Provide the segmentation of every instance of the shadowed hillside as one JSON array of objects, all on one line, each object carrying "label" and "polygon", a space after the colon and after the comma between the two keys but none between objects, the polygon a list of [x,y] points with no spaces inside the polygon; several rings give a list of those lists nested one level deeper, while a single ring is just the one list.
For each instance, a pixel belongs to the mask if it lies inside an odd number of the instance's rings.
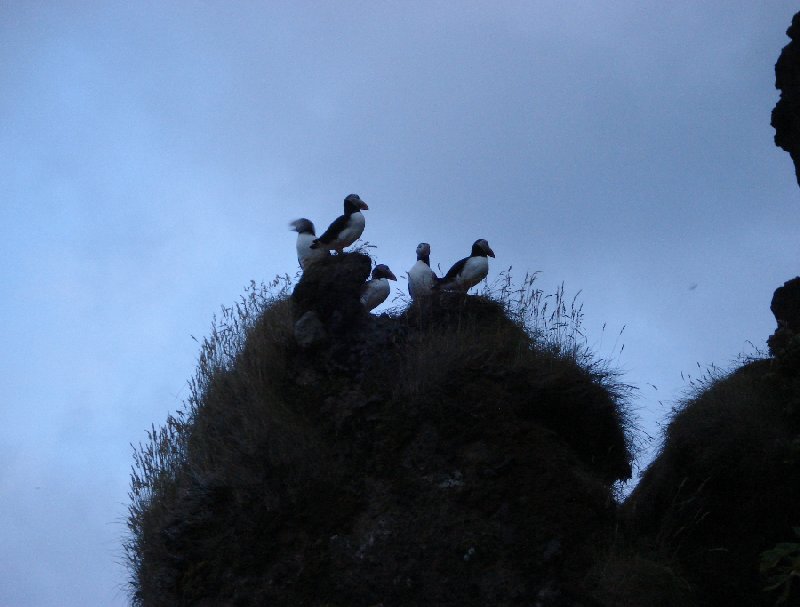
[{"label": "shadowed hillside", "polygon": [[139,605],[431,605],[595,605],[584,579],[598,548],[613,531],[616,511],[612,483],[631,476],[621,387],[578,346],[562,299],[548,329],[542,294],[531,287],[497,292],[498,301],[479,296],[446,295],[431,306],[378,317],[363,312],[356,295],[371,266],[366,256],[351,254],[332,258],[307,272],[292,293],[254,289],[225,315],[204,345],[190,403],[139,451],[134,472],[130,521],[133,603]]},{"label": "shadowed hillside", "polygon": [[800,420],[797,414],[800,401],[800,386],[795,378],[789,378],[777,371],[774,360],[760,360],[747,363],[727,376],[709,379],[681,408],[668,426],[661,454],[649,468],[627,503],[634,532],[641,546],[649,547],[679,563],[686,581],[692,586],[702,605],[774,605],[777,594],[762,592],[767,580],[759,574],[761,554],[779,543],[793,541],[792,527],[800,524]]},{"label": "shadowed hillside", "polygon": [[[640,548],[652,550],[677,564],[702,605],[772,605],[782,596],[792,604],[800,603],[800,589],[792,586],[794,577],[800,576],[800,543],[792,529],[800,524],[800,278],[795,278],[776,290],[771,306],[779,325],[769,340],[772,358],[748,361],[728,374],[709,373],[677,411],[666,430],[662,449],[625,505],[631,533]],[[767,553],[779,544],[786,544],[786,559]],[[767,586],[776,586],[770,593],[762,591]]]}]

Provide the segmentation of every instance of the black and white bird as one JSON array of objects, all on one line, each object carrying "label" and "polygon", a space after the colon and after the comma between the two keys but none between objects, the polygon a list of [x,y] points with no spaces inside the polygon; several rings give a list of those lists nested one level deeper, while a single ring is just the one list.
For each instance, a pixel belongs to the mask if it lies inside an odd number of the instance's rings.
[{"label": "black and white bird", "polygon": [[340,255],[344,248],[350,245],[360,237],[365,227],[365,219],[361,211],[368,210],[367,204],[356,194],[350,194],[344,200],[344,214],[338,217],[319,238],[314,240],[311,245],[312,249],[321,248],[327,250],[336,250]]},{"label": "black and white bird", "polygon": [[455,263],[441,280],[437,287],[443,290],[454,291],[465,293],[473,286],[477,284],[488,275],[488,256],[495,257],[494,253],[485,239],[479,239],[474,242],[470,256],[462,259]]},{"label": "black and white bird", "polygon": [[386,264],[378,264],[372,272],[372,278],[363,285],[361,292],[360,301],[365,307],[367,311],[371,311],[387,299],[390,293],[390,287],[388,280],[397,280],[395,276]]},{"label": "black and white bird", "polygon": [[408,291],[412,299],[417,300],[430,296],[433,286],[437,283],[439,279],[430,267],[430,244],[422,242],[416,248],[417,261],[408,272]]},{"label": "black and white bird", "polygon": [[290,228],[298,233],[296,244],[297,257],[301,269],[305,270],[308,265],[316,262],[329,256],[329,250],[322,248],[311,248],[312,243],[315,239],[315,229],[313,223],[309,220],[305,218],[300,218],[290,223]]}]

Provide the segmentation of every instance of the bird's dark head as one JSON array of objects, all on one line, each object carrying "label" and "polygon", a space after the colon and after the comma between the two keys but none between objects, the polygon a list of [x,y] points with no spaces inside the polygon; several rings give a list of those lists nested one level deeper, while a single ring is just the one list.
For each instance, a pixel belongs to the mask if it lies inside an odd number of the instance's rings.
[{"label": "bird's dark head", "polygon": [[346,212],[354,212],[362,210],[368,210],[368,205],[364,201],[360,199],[359,195],[355,194],[349,194],[344,200],[344,208]]},{"label": "bird's dark head", "polygon": [[385,278],[387,279],[396,281],[397,280],[395,276],[386,264],[378,264],[372,272],[372,278],[375,279]]},{"label": "bird's dark head", "polygon": [[495,254],[490,247],[488,241],[485,239],[479,239],[474,242],[472,249],[472,256],[489,256],[494,258]]},{"label": "bird's dark head", "polygon": [[309,219],[301,218],[290,222],[289,226],[291,230],[300,233],[310,233],[311,235],[315,235],[315,229],[313,223]]},{"label": "bird's dark head", "polygon": [[429,258],[431,249],[428,243],[423,242],[419,243],[416,249],[417,259]]}]

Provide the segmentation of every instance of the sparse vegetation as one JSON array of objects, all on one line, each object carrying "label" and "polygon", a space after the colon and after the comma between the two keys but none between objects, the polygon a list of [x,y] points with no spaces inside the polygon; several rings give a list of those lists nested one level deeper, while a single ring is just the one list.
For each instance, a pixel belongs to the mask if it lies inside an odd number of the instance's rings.
[{"label": "sparse vegetation", "polygon": [[[238,397],[242,384],[247,382],[266,399],[274,396],[275,382],[281,382],[285,355],[282,349],[288,341],[290,322],[288,299],[291,281],[287,276],[278,277],[269,284],[252,284],[232,307],[225,307],[213,321],[210,336],[203,340],[195,376],[190,381],[190,395],[183,409],[168,417],[164,426],[147,431],[147,441],[134,449],[128,522],[130,532],[125,547],[131,573],[132,602],[136,605],[170,604],[158,597],[163,587],[182,583],[176,576],[182,565],[178,547],[169,544],[176,527],[213,529],[216,525],[207,512],[192,512],[180,506],[198,497],[197,491],[213,491],[231,484],[225,475],[236,474],[246,476],[250,467],[246,461],[257,445],[255,438],[266,419],[252,410],[256,402]],[[274,399],[270,414],[273,420],[281,419],[281,400]],[[200,565],[195,565],[181,574],[189,579],[204,574]],[[197,541],[220,541],[211,537]]]}]

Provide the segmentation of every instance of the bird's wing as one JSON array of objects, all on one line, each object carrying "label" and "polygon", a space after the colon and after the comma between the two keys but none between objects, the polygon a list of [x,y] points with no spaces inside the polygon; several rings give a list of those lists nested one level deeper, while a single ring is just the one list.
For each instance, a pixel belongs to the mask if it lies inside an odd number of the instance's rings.
[{"label": "bird's wing", "polygon": [[348,216],[344,215],[341,215],[334,220],[327,229],[318,239],[320,241],[324,243],[328,243],[334,240],[348,224]]},{"label": "bird's wing", "polygon": [[371,294],[370,292],[372,288],[372,280],[368,280],[368,281],[364,283],[361,287],[360,296],[360,300],[363,305],[366,305],[369,301]]},{"label": "bird's wing", "polygon": [[454,264],[448,271],[441,281],[445,281],[453,279],[457,277],[462,271],[466,263],[470,257],[465,257]]}]

